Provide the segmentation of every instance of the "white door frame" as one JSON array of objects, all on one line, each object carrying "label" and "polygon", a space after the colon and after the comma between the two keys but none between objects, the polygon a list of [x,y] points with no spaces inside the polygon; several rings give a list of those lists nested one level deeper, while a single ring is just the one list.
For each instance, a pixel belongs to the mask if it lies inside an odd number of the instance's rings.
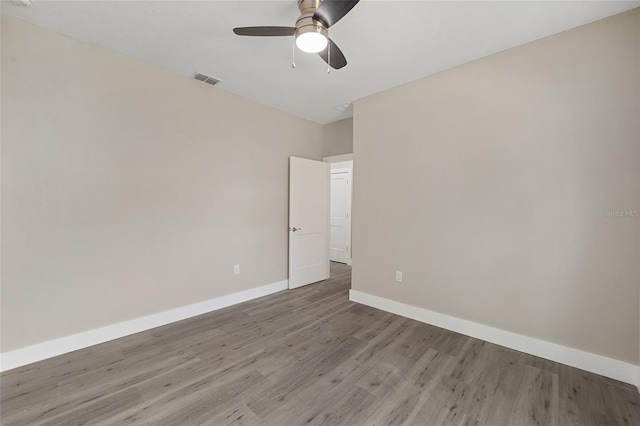
[{"label": "white door frame", "polygon": [[329,163],[335,163],[349,161],[353,161],[353,153],[348,153],[350,154],[346,154],[331,156],[324,157],[323,156],[322,161]]}]

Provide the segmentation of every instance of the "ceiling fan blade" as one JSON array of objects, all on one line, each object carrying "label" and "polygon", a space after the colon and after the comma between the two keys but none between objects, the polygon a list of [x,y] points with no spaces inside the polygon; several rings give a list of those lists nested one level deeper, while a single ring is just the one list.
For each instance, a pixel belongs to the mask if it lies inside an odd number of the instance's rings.
[{"label": "ceiling fan blade", "polygon": [[316,10],[313,19],[322,22],[326,28],[328,28],[333,25],[345,16],[360,0],[324,0]]},{"label": "ceiling fan blade", "polygon": [[234,28],[233,31],[236,35],[245,36],[293,36],[296,30],[295,27],[264,26],[263,26],[257,27],[244,27]]},{"label": "ceiling fan blade", "polygon": [[340,69],[347,65],[347,61],[344,55],[335,43],[329,38],[328,41],[328,46],[322,51],[318,53],[325,62],[329,64],[332,68],[336,69]]}]

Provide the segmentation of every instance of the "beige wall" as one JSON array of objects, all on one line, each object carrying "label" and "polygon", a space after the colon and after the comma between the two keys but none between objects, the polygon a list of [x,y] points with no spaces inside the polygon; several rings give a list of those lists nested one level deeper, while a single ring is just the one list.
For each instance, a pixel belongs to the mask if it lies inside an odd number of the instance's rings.
[{"label": "beige wall", "polygon": [[344,154],[353,153],[353,118],[346,119],[327,124],[323,126],[323,157],[339,155]]},{"label": "beige wall", "polygon": [[[638,363],[640,217],[606,217],[605,210],[640,210],[640,103],[639,54],[640,9],[561,33],[355,102],[354,154],[357,159],[353,221],[354,254],[353,289],[367,293],[628,362]],[[393,282],[396,269],[404,272],[404,284]]]},{"label": "beige wall", "polygon": [[[175,75],[5,16],[2,20],[2,303],[2,352],[122,321],[287,279],[288,155],[322,158],[322,126],[249,101],[204,84]],[[241,275],[233,276],[233,264],[241,264]]]}]

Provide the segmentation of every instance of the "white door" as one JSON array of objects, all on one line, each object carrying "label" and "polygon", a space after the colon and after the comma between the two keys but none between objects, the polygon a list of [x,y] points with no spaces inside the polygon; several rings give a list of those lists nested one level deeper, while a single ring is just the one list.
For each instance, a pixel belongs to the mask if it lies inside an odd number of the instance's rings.
[{"label": "white door", "polygon": [[289,208],[289,285],[290,289],[316,282],[329,278],[329,164],[322,162],[294,157],[290,157]]},{"label": "white door", "polygon": [[342,169],[331,169],[330,206],[330,260],[332,261],[350,264],[350,256],[349,247],[351,238],[350,233],[351,178],[351,169],[346,168]]}]

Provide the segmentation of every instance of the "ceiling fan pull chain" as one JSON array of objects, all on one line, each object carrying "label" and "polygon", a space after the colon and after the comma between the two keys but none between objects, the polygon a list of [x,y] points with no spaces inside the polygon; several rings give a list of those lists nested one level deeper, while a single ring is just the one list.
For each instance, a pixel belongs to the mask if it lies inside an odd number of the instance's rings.
[{"label": "ceiling fan pull chain", "polygon": [[327,66],[328,64],[327,70],[327,74],[330,74],[331,66],[330,67],[331,59],[331,43],[328,43],[327,48],[328,57]]},{"label": "ceiling fan pull chain", "polygon": [[296,66],[295,63],[295,57],[296,45],[295,36],[293,39],[292,62],[292,67],[294,70]]}]

